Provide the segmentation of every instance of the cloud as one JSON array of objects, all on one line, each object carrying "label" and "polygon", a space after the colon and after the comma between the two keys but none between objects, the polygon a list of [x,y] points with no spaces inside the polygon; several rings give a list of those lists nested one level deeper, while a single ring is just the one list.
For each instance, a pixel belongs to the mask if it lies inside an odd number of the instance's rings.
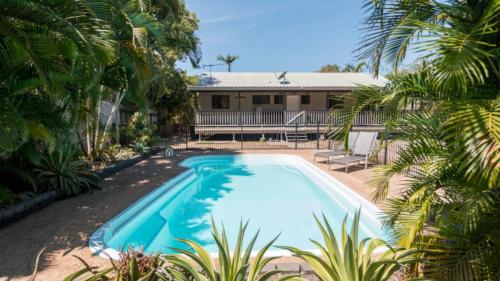
[{"label": "cloud", "polygon": [[212,18],[204,20],[201,21],[202,24],[208,24],[219,23],[235,21],[245,17],[239,16],[234,16],[230,15],[232,16],[224,16]]},{"label": "cloud", "polygon": [[226,15],[207,19],[203,19],[201,20],[201,24],[213,24],[222,23],[233,22],[241,20],[248,19],[261,16],[265,14],[269,14],[273,12],[271,11],[262,11],[260,12],[255,12],[246,14],[232,15]]}]

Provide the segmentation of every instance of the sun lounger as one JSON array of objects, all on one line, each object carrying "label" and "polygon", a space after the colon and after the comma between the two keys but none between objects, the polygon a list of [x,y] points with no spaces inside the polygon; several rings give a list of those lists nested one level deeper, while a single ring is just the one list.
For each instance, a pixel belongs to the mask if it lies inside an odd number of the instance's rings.
[{"label": "sun lounger", "polygon": [[346,167],[345,171],[347,174],[348,168],[350,163],[355,163],[359,164],[363,160],[365,164],[365,169],[367,169],[368,161],[370,156],[373,151],[375,142],[377,138],[378,133],[374,132],[360,132],[357,138],[351,154],[340,158],[330,159],[329,164],[329,170],[332,163],[345,165]]},{"label": "sun lounger", "polygon": [[[343,143],[341,143],[337,149],[330,150],[326,149],[316,151],[314,155],[314,162],[316,162],[316,158],[325,158],[327,159],[327,163],[329,163],[331,157],[343,155],[346,155],[346,151],[343,148]],[[350,132],[348,138],[348,145],[350,151],[353,147],[359,134],[359,132]]]}]

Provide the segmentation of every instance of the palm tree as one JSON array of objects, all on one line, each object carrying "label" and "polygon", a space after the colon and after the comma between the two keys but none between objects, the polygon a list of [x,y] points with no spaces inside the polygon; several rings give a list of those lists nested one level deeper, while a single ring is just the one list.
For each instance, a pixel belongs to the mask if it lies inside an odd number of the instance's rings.
[{"label": "palm tree", "polygon": [[[0,168],[0,185],[14,172],[22,171],[26,175],[33,174],[33,167],[39,164],[42,153],[53,148],[55,139],[75,145],[79,143],[83,149],[90,148],[87,152],[95,155],[95,148],[103,148],[104,140],[110,138],[111,118],[104,126],[100,124],[100,104],[105,101],[111,102],[115,112],[123,102],[141,111],[151,101],[156,101],[158,96],[185,89],[186,79],[177,79],[175,86],[170,84],[169,74],[181,71],[175,68],[176,61],[188,58],[195,67],[200,61],[199,40],[194,34],[199,22],[195,15],[188,11],[182,0],[162,1],[136,1],[84,0],[80,1],[62,0],[49,3],[43,1],[25,0],[18,1],[0,0],[0,25],[6,28],[0,28],[0,125],[0,154],[2,161]],[[158,107],[158,111],[166,111],[166,107]],[[191,99],[185,98],[183,103],[189,103]]]},{"label": "palm tree", "polygon": [[[368,1],[367,6],[371,13],[364,22],[367,33],[359,48],[359,59],[372,61],[376,75],[382,60],[392,63],[395,72],[388,76],[389,84],[383,89],[364,87],[345,100],[348,117],[342,128],[333,133],[346,137],[356,114],[367,108],[379,108],[387,113],[386,133],[400,132],[385,145],[403,141],[406,145],[394,163],[377,169],[370,183],[374,188],[373,198],[384,205],[384,225],[395,229],[395,238],[400,246],[424,248],[424,257],[430,262],[419,268],[427,276],[440,280],[493,280],[500,275],[500,223],[498,215],[500,211],[500,132],[500,102],[498,88],[500,77],[497,63],[500,59],[498,40],[500,3],[496,1],[453,1],[449,2],[413,1],[410,6],[407,1]],[[410,45],[422,52],[424,61],[410,70],[398,71]],[[387,198],[390,178],[402,174],[409,180],[397,198]],[[399,112],[409,108],[416,109],[401,118]]]},{"label": "palm tree", "polygon": [[367,65],[363,62],[362,62],[355,65],[351,64],[346,64],[342,70],[342,72],[362,72]]},{"label": "palm tree", "polygon": [[226,56],[220,55],[217,58],[217,60],[222,62],[226,64],[227,66],[228,72],[231,72],[231,67],[234,62],[239,59],[239,56],[227,54]]},{"label": "palm tree", "polygon": [[[66,85],[78,81],[79,77],[75,74],[78,70],[77,64],[84,56],[87,65],[95,70],[101,65],[112,63],[115,57],[114,42],[110,37],[112,31],[109,25],[99,19],[98,14],[106,12],[107,0],[82,1],[76,6],[73,1],[59,1],[50,5],[39,1],[15,1],[1,0],[0,4],[3,8],[0,14],[0,21],[3,27],[0,31],[0,88],[2,109],[9,113],[0,115],[0,139],[7,141],[0,143],[0,153],[7,153],[15,151],[22,145],[31,140],[46,142],[53,139],[54,130],[45,114],[36,114],[38,108],[40,112],[61,112],[62,108],[57,108],[56,104],[67,104],[71,95],[64,95]],[[53,113],[47,116],[55,117]]]}]

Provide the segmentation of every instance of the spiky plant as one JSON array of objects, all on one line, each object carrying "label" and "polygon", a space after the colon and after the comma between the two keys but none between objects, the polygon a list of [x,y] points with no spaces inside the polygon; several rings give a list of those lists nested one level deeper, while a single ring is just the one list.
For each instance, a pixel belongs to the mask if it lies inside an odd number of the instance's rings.
[{"label": "spiky plant", "polygon": [[47,152],[42,158],[40,165],[34,170],[37,175],[37,182],[39,187],[51,190],[55,190],[64,195],[75,195],[84,191],[91,191],[99,187],[100,178],[91,169],[90,164],[85,161],[77,158],[75,148],[70,145],[62,145],[51,152]]},{"label": "spiky plant", "polygon": [[85,267],[73,273],[64,278],[63,281],[72,281],[76,280],[91,281],[105,280],[122,281],[145,281],[168,280],[176,280],[169,273],[169,269],[165,266],[163,261],[158,254],[156,255],[150,255],[144,254],[142,250],[137,250],[130,248],[125,252],[120,253],[120,258],[116,261],[111,260],[112,266],[106,269],[98,270],[90,265],[82,259],[76,256]]},{"label": "spiky plant", "polygon": [[278,237],[275,238],[258,251],[254,258],[251,259],[252,250],[257,239],[258,233],[253,237],[244,250],[243,243],[245,233],[248,223],[244,224],[240,224],[236,245],[232,253],[229,247],[227,236],[224,228],[219,232],[213,219],[212,218],[213,238],[217,244],[218,252],[218,261],[216,266],[209,252],[203,248],[200,244],[194,241],[186,239],[178,239],[191,248],[195,252],[177,248],[173,249],[182,255],[175,254],[166,256],[165,259],[172,264],[184,270],[186,278],[191,278],[198,281],[259,281],[274,280],[279,281],[296,279],[297,275],[281,275],[281,270],[271,270],[267,272],[263,272],[264,267],[278,257],[265,257],[265,254]]},{"label": "spiky plant", "polygon": [[[290,251],[295,255],[305,261],[312,269],[318,278],[323,281],[383,281],[394,278],[394,274],[404,266],[413,263],[417,260],[415,254],[418,252],[414,250],[406,250],[401,248],[395,249],[391,247],[388,243],[380,239],[366,238],[359,241],[359,229],[360,209],[355,214],[352,223],[350,233],[347,229],[347,215],[343,220],[341,233],[341,237],[336,237],[332,228],[326,217],[323,215],[323,223],[315,216],[314,216],[323,238],[323,244],[317,241],[312,240],[321,253],[321,255],[317,255],[311,252],[302,250],[294,247],[285,246],[281,247]],[[376,252],[381,249],[386,249],[383,253]]]}]

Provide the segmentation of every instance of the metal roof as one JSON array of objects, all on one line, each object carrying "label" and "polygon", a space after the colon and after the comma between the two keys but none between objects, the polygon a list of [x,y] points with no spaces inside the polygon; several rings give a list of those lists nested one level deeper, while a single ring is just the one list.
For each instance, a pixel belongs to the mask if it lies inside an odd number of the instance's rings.
[{"label": "metal roof", "polygon": [[382,87],[387,83],[384,77],[375,78],[371,75],[367,73],[331,73],[309,72],[290,72],[285,75],[285,80],[277,78],[280,73],[266,72],[212,72],[211,75],[205,73],[200,76],[197,86],[188,87],[192,91],[235,90],[330,90],[348,90],[359,87],[359,85],[369,86],[370,85]]}]

